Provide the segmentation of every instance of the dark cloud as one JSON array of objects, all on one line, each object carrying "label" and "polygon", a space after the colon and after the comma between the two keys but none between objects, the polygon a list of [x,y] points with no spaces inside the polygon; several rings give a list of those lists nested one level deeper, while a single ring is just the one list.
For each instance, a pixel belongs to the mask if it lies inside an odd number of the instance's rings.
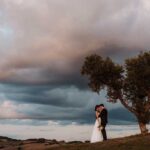
[{"label": "dark cloud", "polygon": [[[126,110],[122,108],[120,104],[110,104],[106,102],[106,98],[104,97],[105,93],[106,92],[102,92],[100,96],[95,93],[80,90],[74,87],[66,88],[49,89],[49,87],[42,87],[44,88],[38,87],[20,87],[7,86],[4,90],[4,86],[2,86],[1,89],[2,93],[5,93],[5,98],[14,102],[13,106],[14,105],[16,109],[17,114],[23,114],[22,118],[25,119],[41,120],[40,124],[43,119],[44,123],[46,120],[59,121],[60,124],[69,124],[73,122],[75,122],[81,124],[90,124],[94,122],[95,120],[95,113],[94,108],[96,104],[104,103],[109,112],[109,123],[112,124],[118,123],[120,124],[131,123],[135,122],[135,117],[130,113]],[[10,118],[18,119],[17,115]]]},{"label": "dark cloud", "polygon": [[[6,34],[5,37],[1,34],[2,41],[10,41],[6,44],[10,47],[1,46],[1,64],[0,71],[1,73],[0,78],[1,82],[13,83],[40,84],[52,83],[57,81],[63,82],[67,78],[69,83],[72,82],[75,84],[79,83],[70,79],[79,78],[81,80],[77,74],[82,61],[80,59],[85,56],[96,51],[103,55],[114,57],[116,60],[125,58],[123,56],[136,53],[137,50],[149,49],[149,32],[143,32],[148,28],[147,24],[141,24],[142,19],[148,20],[145,14],[145,8],[147,3],[145,3],[139,0],[129,1],[102,1],[94,0],[92,3],[88,0],[68,2],[64,1],[52,0],[49,1],[45,0],[41,2],[40,0],[35,1],[33,0],[29,1],[14,0],[13,2],[9,0],[1,0],[1,15],[4,14],[5,18],[1,27],[1,32]],[[138,14],[144,17],[139,18]],[[8,32],[12,29],[12,33]],[[6,39],[10,37],[10,40]],[[143,26],[143,31],[141,26]]]},{"label": "dark cloud", "polygon": [[[94,124],[95,120],[95,113],[93,108],[91,107],[77,108],[68,108],[48,106],[36,105],[30,104],[32,105],[29,105],[25,108],[21,110],[20,111],[21,114],[23,112],[26,116],[26,118],[22,118],[28,121],[17,121],[16,121],[12,119],[5,121],[7,120],[1,120],[0,123],[3,124],[8,123],[15,124],[19,124],[25,125],[23,124],[34,125],[45,125],[47,124],[49,120],[56,122],[63,125],[72,124],[70,123],[74,122],[78,124]],[[125,109],[121,107],[122,108],[116,108],[112,110],[108,110],[108,118],[109,124],[134,124],[136,123],[136,119],[135,116],[130,113]],[[18,120],[18,118],[13,118],[16,119]]]},{"label": "dark cloud", "polygon": [[33,87],[27,86],[23,87],[19,85],[20,86],[16,86],[10,85],[12,86],[6,86],[6,84],[4,89],[4,87],[0,90],[4,93],[5,93],[6,98],[8,99],[22,103],[30,103],[47,105],[51,105],[61,107],[83,107],[86,103],[87,102],[86,99],[88,99],[92,98],[92,94],[90,92],[86,91],[81,91],[78,89],[72,86],[68,87],[63,86],[65,87],[58,86],[60,87],[42,86],[31,86]]},{"label": "dark cloud", "polygon": [[112,58],[115,62],[123,64],[125,60],[125,59],[133,57],[140,53],[140,52],[144,50],[136,48],[130,48],[118,45],[113,45],[105,44],[104,46],[99,49],[95,50],[95,53],[100,55],[104,57],[108,57]]},{"label": "dark cloud", "polygon": [[114,123],[112,124],[117,123],[121,122],[119,123],[123,122],[122,123],[128,122],[133,123],[137,121],[135,116],[130,112],[124,108],[120,107],[122,108],[118,108],[110,110],[109,113],[110,123]]},{"label": "dark cloud", "polygon": [[0,124],[5,125],[11,124],[12,125],[30,125],[35,126],[48,125],[48,121],[46,120],[37,120],[25,119],[19,120],[21,119],[1,119],[0,122]]},{"label": "dark cloud", "polygon": [[[3,112],[1,117],[8,118],[11,113],[14,113],[12,117],[18,116],[17,112],[24,114],[21,118],[40,119],[48,119],[66,121],[76,121],[79,123],[90,123],[94,115],[92,110],[100,98],[95,93],[91,93],[88,88],[86,79],[80,75],[80,70],[86,56],[95,53],[99,54],[105,57],[109,56],[118,63],[122,63],[125,58],[133,56],[142,50],[148,50],[150,47],[149,37],[150,39],[149,24],[149,2],[140,0],[114,0],[110,1],[104,0],[71,0],[29,0],[1,0],[0,4],[0,87],[1,107],[3,111],[7,108],[11,107],[11,111],[7,113]],[[110,110],[115,106],[109,105],[111,119],[132,121],[129,113],[125,113],[123,109],[116,109]],[[116,116],[117,111],[126,116]],[[107,100],[106,99],[103,93],[101,99]],[[18,107],[17,111],[13,103]],[[120,104],[115,105],[120,108]]]}]

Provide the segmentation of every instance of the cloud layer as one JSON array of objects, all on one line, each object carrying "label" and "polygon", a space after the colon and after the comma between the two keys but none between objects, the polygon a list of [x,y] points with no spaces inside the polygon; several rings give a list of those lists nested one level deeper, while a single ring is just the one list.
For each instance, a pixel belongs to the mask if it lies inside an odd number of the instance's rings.
[{"label": "cloud layer", "polygon": [[[104,56],[110,56],[117,62],[122,63],[125,58],[127,57],[136,55],[140,50],[149,50],[150,46],[150,34],[149,27],[150,19],[149,15],[150,2],[147,0],[131,0],[111,0],[113,1],[105,0],[71,0],[1,0],[0,3],[0,82],[1,98],[1,106],[2,110],[9,105],[11,107],[10,111],[2,113],[1,118],[8,118],[9,114],[13,114],[14,114],[14,118],[51,119],[57,120],[75,120],[78,122],[90,122],[93,115],[92,109],[96,103],[100,103],[99,99],[106,99],[103,93],[102,98],[88,91],[86,80],[80,75],[80,69],[85,57],[86,56],[92,53],[97,53]],[[118,109],[120,104],[114,106],[106,104],[109,109],[121,112],[122,110]],[[11,105],[15,105],[25,108],[21,110],[15,108]],[[114,119],[116,113],[111,115],[111,119]],[[133,120],[129,118],[125,117],[125,120]],[[17,114],[21,111],[22,117]],[[116,117],[119,121],[121,118]],[[13,119],[13,115],[9,116]],[[15,111],[16,114],[11,113]]]}]

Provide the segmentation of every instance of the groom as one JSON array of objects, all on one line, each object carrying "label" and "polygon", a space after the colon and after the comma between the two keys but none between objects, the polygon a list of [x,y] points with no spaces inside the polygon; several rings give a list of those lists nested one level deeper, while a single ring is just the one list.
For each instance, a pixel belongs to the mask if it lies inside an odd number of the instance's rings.
[{"label": "groom", "polygon": [[100,104],[98,107],[99,112],[100,110],[100,115],[99,116],[101,119],[101,123],[100,127],[103,138],[104,141],[107,140],[107,136],[105,128],[108,122],[108,114],[107,110],[104,106],[104,104]]}]

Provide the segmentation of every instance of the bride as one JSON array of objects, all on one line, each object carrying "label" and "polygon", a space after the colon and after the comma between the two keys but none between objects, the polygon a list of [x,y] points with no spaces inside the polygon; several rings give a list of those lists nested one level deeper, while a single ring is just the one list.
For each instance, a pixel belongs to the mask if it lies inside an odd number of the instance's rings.
[{"label": "bride", "polygon": [[101,124],[101,118],[99,117],[100,113],[98,110],[98,107],[100,106],[96,105],[95,108],[96,119],[92,134],[90,142],[93,143],[102,141],[102,137],[100,128],[99,127]]}]

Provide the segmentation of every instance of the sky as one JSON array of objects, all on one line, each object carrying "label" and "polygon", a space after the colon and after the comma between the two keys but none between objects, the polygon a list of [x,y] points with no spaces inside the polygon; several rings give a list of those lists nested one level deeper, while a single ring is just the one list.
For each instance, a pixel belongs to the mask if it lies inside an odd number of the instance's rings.
[{"label": "sky", "polygon": [[109,112],[109,124],[134,124],[136,120],[133,115],[124,109],[120,103],[114,104],[108,103],[103,90],[100,95],[90,91],[87,85],[87,81],[85,77],[81,76],[80,71],[86,56],[95,53],[104,57],[109,56],[116,62],[122,64],[126,58],[135,56],[141,51],[146,51],[150,49],[150,32],[149,28],[150,20],[150,4],[149,0],[92,0],[6,0],[0,0],[0,112],[0,125],[35,125],[33,126],[47,125],[51,122],[64,126],[75,124],[76,125],[89,125],[93,123],[95,119],[94,114],[94,105],[104,103]]},{"label": "sky", "polygon": [[[4,126],[2,125],[0,125],[0,133],[9,137],[17,139],[24,139],[39,138],[43,137],[47,139],[56,139],[59,141],[65,140],[66,141],[83,141],[90,140],[90,137],[92,133],[92,130],[93,126],[89,125],[85,125],[69,124],[65,126],[49,121],[48,125],[35,126],[21,125],[12,125],[8,124]],[[107,131],[107,135],[109,139],[127,136],[138,134],[140,133],[138,125],[127,125],[129,126],[123,125],[109,125],[106,127]],[[29,122],[31,120],[26,120],[26,122]],[[150,129],[150,126],[148,126],[148,129]]]}]

